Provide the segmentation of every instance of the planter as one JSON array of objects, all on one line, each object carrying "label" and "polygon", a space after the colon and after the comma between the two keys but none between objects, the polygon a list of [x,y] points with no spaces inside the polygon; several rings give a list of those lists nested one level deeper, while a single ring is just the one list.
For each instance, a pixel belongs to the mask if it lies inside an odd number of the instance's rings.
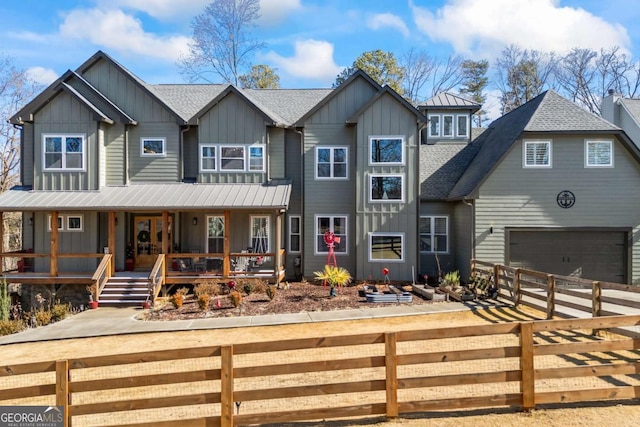
[{"label": "planter", "polygon": [[149,309],[151,305],[152,304],[148,301],[146,301],[142,303],[142,308],[145,309]]},{"label": "planter", "polygon": [[99,302],[97,301],[89,301],[88,304],[91,310],[92,309],[96,309],[98,308]]},{"label": "planter", "polygon": [[125,260],[125,263],[126,267],[125,267],[127,271],[133,271],[135,267],[134,260],[129,258]]}]

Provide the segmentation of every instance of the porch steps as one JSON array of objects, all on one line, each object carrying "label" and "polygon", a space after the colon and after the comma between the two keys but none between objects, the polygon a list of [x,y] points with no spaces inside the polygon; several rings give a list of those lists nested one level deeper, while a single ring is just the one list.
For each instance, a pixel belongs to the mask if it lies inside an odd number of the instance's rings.
[{"label": "porch steps", "polygon": [[105,286],[99,298],[99,304],[102,306],[140,306],[147,300],[149,279],[140,277],[117,277],[111,277]]}]

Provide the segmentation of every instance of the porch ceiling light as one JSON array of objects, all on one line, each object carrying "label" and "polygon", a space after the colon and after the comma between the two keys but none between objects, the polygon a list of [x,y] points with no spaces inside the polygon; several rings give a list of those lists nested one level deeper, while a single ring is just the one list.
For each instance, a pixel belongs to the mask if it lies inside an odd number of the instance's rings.
[{"label": "porch ceiling light", "polygon": [[194,226],[198,224],[198,219],[197,217],[193,217],[192,222],[192,223]]}]

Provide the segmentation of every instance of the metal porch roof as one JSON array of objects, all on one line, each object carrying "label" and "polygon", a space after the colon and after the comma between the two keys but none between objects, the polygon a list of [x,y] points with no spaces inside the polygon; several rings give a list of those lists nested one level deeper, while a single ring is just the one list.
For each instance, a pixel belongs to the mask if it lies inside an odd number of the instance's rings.
[{"label": "metal porch roof", "polygon": [[127,186],[108,186],[95,191],[34,191],[28,188],[16,187],[0,195],[0,211],[59,211],[82,210],[111,211],[133,210],[140,211],[176,210],[253,209],[269,208],[276,209],[288,207],[291,190],[290,180],[275,180],[265,184],[210,184],[188,183],[146,184],[134,184]]}]

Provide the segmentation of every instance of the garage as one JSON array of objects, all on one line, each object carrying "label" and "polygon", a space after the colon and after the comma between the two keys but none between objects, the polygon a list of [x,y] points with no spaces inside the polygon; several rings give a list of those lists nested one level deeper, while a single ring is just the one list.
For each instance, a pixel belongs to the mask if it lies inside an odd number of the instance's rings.
[{"label": "garage", "polygon": [[594,230],[568,230],[508,230],[506,235],[508,251],[506,258],[508,265],[517,268],[523,268],[556,274],[617,283],[627,283],[627,262],[628,256],[627,237],[628,231]]}]

